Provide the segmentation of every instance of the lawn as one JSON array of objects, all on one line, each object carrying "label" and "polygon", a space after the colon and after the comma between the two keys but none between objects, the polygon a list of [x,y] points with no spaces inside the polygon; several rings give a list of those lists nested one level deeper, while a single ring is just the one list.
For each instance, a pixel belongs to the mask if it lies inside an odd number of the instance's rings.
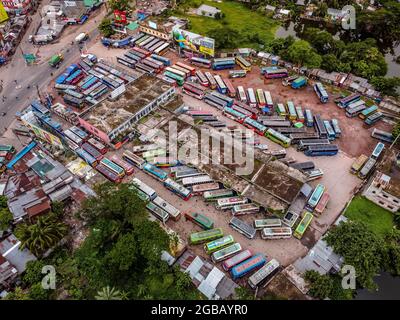
[{"label": "lawn", "polygon": [[392,229],[394,225],[393,222],[393,214],[390,212],[382,208],[365,198],[361,196],[356,196],[352,201],[346,211],[345,216],[354,221],[361,221],[365,223],[371,230],[380,235],[383,236],[387,235]]},{"label": "lawn", "polygon": [[[279,23],[263,14],[249,9],[242,4],[237,2],[229,1],[217,2],[205,0],[201,1],[197,0],[185,0],[179,7],[178,11],[173,14],[178,16],[188,18],[191,22],[191,31],[205,36],[211,30],[223,27],[228,27],[239,32],[241,36],[240,47],[249,47],[259,49],[253,40],[254,35],[258,34],[258,37],[265,43],[273,39],[276,31],[279,26]],[[206,17],[202,17],[187,13],[187,8],[195,8],[199,7],[201,3],[219,8],[225,15],[224,19],[217,20],[213,18]],[[180,10],[185,9],[185,14]]]}]

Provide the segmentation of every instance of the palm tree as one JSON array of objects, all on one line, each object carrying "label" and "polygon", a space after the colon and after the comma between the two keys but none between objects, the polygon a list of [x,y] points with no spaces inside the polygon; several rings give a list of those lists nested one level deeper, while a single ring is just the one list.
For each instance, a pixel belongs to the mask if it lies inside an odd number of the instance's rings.
[{"label": "palm tree", "polygon": [[18,238],[21,242],[20,249],[28,248],[34,255],[38,256],[48,249],[52,247],[58,243],[63,237],[67,231],[67,227],[63,222],[58,222],[52,214],[45,216],[39,217],[36,223],[32,224],[26,223],[22,224],[17,227],[16,234]]},{"label": "palm tree", "polygon": [[102,290],[98,291],[97,296],[95,296],[95,299],[98,300],[122,300],[123,296],[122,298],[121,292],[113,287],[105,286],[107,287],[103,287]]}]

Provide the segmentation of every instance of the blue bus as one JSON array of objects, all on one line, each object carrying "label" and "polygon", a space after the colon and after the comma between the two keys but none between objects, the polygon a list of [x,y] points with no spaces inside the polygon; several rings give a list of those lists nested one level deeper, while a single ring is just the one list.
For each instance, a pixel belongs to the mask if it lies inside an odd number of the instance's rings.
[{"label": "blue bus", "polygon": [[82,90],[85,90],[92,86],[92,85],[98,81],[98,78],[92,75],[92,78],[84,83],[81,87]]},{"label": "blue bus", "polygon": [[98,163],[98,161],[91,155],[86,151],[81,148],[77,148],[75,151],[77,154],[79,156],[86,162],[93,167],[95,167]]},{"label": "blue bus", "polygon": [[159,168],[149,163],[146,163],[143,167],[144,171],[159,180],[164,181],[167,179],[168,175],[166,172]]},{"label": "blue bus", "polygon": [[260,254],[257,254],[250,258],[233,267],[231,270],[231,275],[233,280],[235,280],[241,277],[242,277],[250,272],[255,270],[261,267],[266,263],[266,259],[264,255]]},{"label": "blue bus", "polygon": [[378,142],[371,155],[371,159],[372,158],[376,160],[378,159],[384,149],[385,146],[384,145],[382,142]]},{"label": "blue bus", "polygon": [[313,127],[314,125],[313,117],[312,113],[310,109],[306,109],[305,111],[306,125],[308,127]]},{"label": "blue bus", "polygon": [[215,97],[219,98],[219,99],[224,101],[226,102],[228,107],[231,107],[233,105],[234,101],[235,100],[222,94],[214,91],[212,91],[211,94],[212,95]]},{"label": "blue bus", "polygon": [[67,68],[65,69],[64,73],[57,77],[56,82],[57,84],[61,84],[65,82],[68,77],[79,68],[78,65],[74,64],[72,64]]},{"label": "blue bus", "polygon": [[323,122],[327,132],[328,138],[330,140],[334,140],[336,137],[335,131],[333,129],[329,121],[328,120],[324,120]]},{"label": "blue bus", "polygon": [[314,90],[322,103],[327,103],[329,98],[328,94],[321,82],[317,82],[314,86]]},{"label": "blue bus", "polygon": [[212,69],[214,70],[233,69],[235,66],[235,58],[217,58],[216,60],[215,58],[212,64]]},{"label": "blue bus", "polygon": [[306,156],[332,156],[337,154],[339,150],[338,146],[333,144],[329,144],[331,145],[316,145],[308,146],[308,147],[305,152],[304,152]]},{"label": "blue bus", "polygon": [[163,63],[166,66],[170,66],[171,64],[171,63],[170,59],[167,58],[156,54],[152,54],[151,57],[152,58]]}]

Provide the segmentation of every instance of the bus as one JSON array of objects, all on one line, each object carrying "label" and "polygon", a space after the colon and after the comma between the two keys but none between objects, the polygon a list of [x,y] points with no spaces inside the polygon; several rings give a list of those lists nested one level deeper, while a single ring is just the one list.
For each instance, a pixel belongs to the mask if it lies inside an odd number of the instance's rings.
[{"label": "bus", "polygon": [[166,72],[171,73],[177,75],[182,78],[185,79],[186,79],[187,75],[186,73],[174,67],[166,67],[165,69],[165,73],[163,74],[166,74]]},{"label": "bus", "polygon": [[233,280],[235,280],[241,277],[242,277],[250,272],[255,270],[261,267],[266,263],[266,259],[264,255],[260,254],[257,254],[233,267],[231,270],[231,275]]},{"label": "bus", "polygon": [[15,153],[15,147],[11,145],[7,145],[1,144],[0,147],[0,151],[3,152],[11,153]]},{"label": "bus", "polygon": [[215,58],[212,64],[212,69],[214,70],[233,69],[235,66],[235,59],[233,58]]},{"label": "bus", "polygon": [[306,109],[305,112],[305,118],[306,126],[309,127],[313,127],[314,125],[313,117],[312,113],[310,109]]},{"label": "bus", "polygon": [[251,107],[255,107],[253,108],[257,107],[257,102],[255,94],[253,88],[248,88],[247,91],[247,95],[250,108]]},{"label": "bus", "polygon": [[277,143],[282,146],[286,148],[290,146],[291,140],[291,139],[282,134],[275,130],[271,128],[270,128],[265,132],[265,136],[271,140],[272,141]]},{"label": "bus", "polygon": [[218,92],[220,92],[222,94],[226,94],[227,92],[227,87],[221,77],[222,76],[216,75],[214,75],[214,78],[217,84],[217,88]]},{"label": "bus", "polygon": [[133,165],[132,165],[126,161],[125,161],[121,159],[116,155],[113,155],[111,158],[111,160],[119,166],[122,167],[127,175],[130,175],[134,173],[134,169]]},{"label": "bus", "polygon": [[242,56],[238,55],[237,55],[235,59],[235,62],[244,70],[248,72],[252,71],[251,70],[251,63],[243,58]]},{"label": "bus", "polygon": [[257,118],[256,114],[255,113],[251,111],[251,109],[247,107],[246,109],[241,106],[242,104],[242,103],[235,101],[231,108],[236,111],[240,112],[241,113],[247,117],[253,118],[253,119]]},{"label": "bus", "polygon": [[143,182],[137,178],[133,178],[132,181],[132,187],[138,189],[144,193],[148,196],[150,200],[154,200],[157,196],[157,194],[153,189]]},{"label": "bus", "polygon": [[153,58],[153,59],[161,62],[166,66],[170,66],[171,62],[170,59],[164,57],[156,54],[151,54],[151,58]]},{"label": "bus", "polygon": [[311,222],[313,218],[313,217],[312,213],[305,211],[303,217],[295,230],[293,235],[297,238],[300,239],[302,238],[304,234]]},{"label": "bus", "polygon": [[211,182],[213,183],[207,183],[195,185],[192,186],[192,191],[193,195],[200,195],[204,193],[205,191],[209,191],[221,189],[219,183],[215,182]]},{"label": "bus", "polygon": [[314,90],[316,93],[318,97],[322,103],[327,103],[329,98],[328,94],[321,82],[318,82],[314,84]]},{"label": "bus", "polygon": [[226,102],[227,106],[230,107],[233,105],[234,101],[235,100],[222,94],[215,91],[212,91],[211,94],[212,95],[215,97],[216,97],[221,100]]},{"label": "bus", "polygon": [[202,86],[208,87],[209,85],[208,79],[207,79],[202,71],[198,70],[196,71],[196,75],[199,81]]},{"label": "bus", "polygon": [[89,138],[87,142],[94,147],[101,153],[104,154],[108,151],[107,147],[106,147],[101,143],[97,140],[93,138]]},{"label": "bus", "polygon": [[169,47],[169,43],[167,42],[165,43],[159,47],[154,50],[154,53],[158,55],[162,55],[167,51]]},{"label": "bus", "polygon": [[332,127],[335,133],[336,138],[340,137],[341,135],[341,130],[339,125],[339,121],[336,119],[332,119],[331,121]]},{"label": "bus", "polygon": [[169,178],[167,178],[164,182],[164,186],[171,191],[186,201],[191,197],[191,191],[188,189],[184,187],[175,181]]},{"label": "bus", "polygon": [[377,112],[373,114],[366,118],[364,122],[368,125],[372,125],[376,123],[377,121],[381,120],[384,116],[381,112]]},{"label": "bus", "polygon": [[265,132],[267,129],[267,127],[261,124],[255,120],[250,118],[246,118],[243,123],[244,125],[258,134],[262,136],[263,136]]},{"label": "bus", "polygon": [[300,143],[300,141],[310,140],[315,139],[319,139],[319,137],[318,133],[314,132],[308,132],[304,133],[295,133],[289,134],[289,138],[293,141],[291,141],[292,144],[296,144]]},{"label": "bus", "polygon": [[311,208],[311,209],[315,208],[318,203],[320,200],[325,190],[325,188],[322,184],[318,184],[311,195],[308,201],[307,202],[307,207]]},{"label": "bus", "polygon": [[172,157],[154,157],[152,163],[153,164],[158,167],[171,167],[178,166],[181,164],[179,160],[175,159]]},{"label": "bus", "polygon": [[260,207],[257,205],[253,203],[245,203],[247,204],[237,205],[233,206],[232,211],[232,215],[236,216],[239,215],[254,213],[258,213],[260,211]]},{"label": "bus", "polygon": [[371,115],[378,111],[378,107],[375,105],[373,105],[363,110],[359,115],[360,118],[364,120]]},{"label": "bus", "polygon": [[132,151],[126,150],[128,151],[124,151],[123,156],[122,158],[129,163],[133,165],[134,165],[140,169],[142,169],[144,165],[146,162],[144,159],[138,156],[131,152]]},{"label": "bus", "polygon": [[196,71],[196,69],[190,66],[180,62],[177,62],[175,65],[187,70],[190,72],[190,75],[194,76]]},{"label": "bus", "polygon": [[278,261],[274,259],[272,259],[269,261],[256,272],[252,275],[249,277],[248,282],[249,286],[253,289],[255,289],[259,286],[274,274],[276,273],[280,265]]},{"label": "bus", "polygon": [[146,163],[145,165],[144,163],[143,169],[144,171],[152,176],[158,180],[163,181],[168,177],[168,174],[166,172],[150,163]]},{"label": "bus", "polygon": [[202,176],[205,174],[193,168],[188,168],[188,169],[180,171],[175,173],[175,176],[176,180],[181,180],[184,178],[194,177],[198,176]]},{"label": "bus", "polygon": [[288,109],[289,113],[289,119],[292,120],[296,120],[297,116],[297,115],[294,103],[292,101],[288,101],[287,104]]},{"label": "bus", "polygon": [[164,223],[169,219],[169,214],[164,210],[158,206],[151,202],[150,202],[146,204],[146,208],[158,219]]},{"label": "bus", "polygon": [[259,108],[265,107],[266,106],[266,102],[264,94],[264,91],[261,89],[256,89],[256,95],[257,101]]},{"label": "bus", "polygon": [[121,182],[121,178],[107,167],[100,163],[96,166],[96,170],[109,180],[114,183],[119,183]]},{"label": "bus", "polygon": [[385,147],[383,143],[382,142],[378,142],[373,151],[371,155],[371,159],[372,158],[377,160],[379,158],[383,151]]},{"label": "bus", "polygon": [[211,68],[212,63],[211,60],[197,57],[191,57],[190,59],[190,63],[197,66],[207,68]]},{"label": "bus", "polygon": [[180,218],[181,214],[180,210],[179,210],[168,202],[159,196],[157,196],[153,201],[154,204],[161,208],[168,213],[170,217],[172,217],[173,220],[178,221]]},{"label": "bus", "polygon": [[284,105],[285,104],[279,103],[277,105],[277,112],[279,116],[283,116],[286,117],[287,115],[287,111]]},{"label": "bus", "polygon": [[218,229],[212,229],[198,232],[190,234],[189,240],[190,244],[198,244],[211,241],[223,237],[223,232],[221,228],[216,228]]},{"label": "bus", "polygon": [[330,198],[329,194],[326,191],[321,198],[317,206],[315,207],[314,212],[320,215],[322,214],[322,213],[325,209]]},{"label": "bus", "polygon": [[371,136],[377,139],[387,142],[392,143],[394,140],[394,138],[391,132],[389,132],[381,130],[374,128],[373,133],[372,131]]},{"label": "bus", "polygon": [[357,174],[361,169],[366,162],[367,162],[368,158],[366,155],[362,154],[353,162],[353,163],[350,169],[350,172],[353,174]]},{"label": "bus", "polygon": [[84,103],[83,99],[79,99],[69,95],[64,95],[63,98],[64,102],[69,105],[80,109],[81,108],[82,108]]},{"label": "bus", "polygon": [[246,70],[230,70],[229,73],[229,77],[232,78],[241,78],[245,77],[247,73]]},{"label": "bus", "polygon": [[203,193],[203,197],[205,201],[217,201],[217,199],[221,198],[230,197],[234,196],[234,191],[229,189],[221,189],[219,190],[210,191],[206,191]]},{"label": "bus", "polygon": [[79,93],[73,90],[68,89],[63,92],[67,95],[68,95],[72,96],[78,99],[81,99],[85,96],[81,93]]},{"label": "bus", "polygon": [[336,136],[335,132],[332,127],[329,121],[328,120],[324,120],[323,122],[327,132],[328,139],[332,141],[333,140],[337,137]]},{"label": "bus", "polygon": [[272,99],[272,95],[271,95],[270,91],[264,91],[264,93],[266,105],[267,106],[270,108],[273,108],[274,104]]},{"label": "bus", "polygon": [[330,143],[329,139],[307,139],[303,140],[300,140],[297,146],[297,150],[299,151],[303,151],[307,149],[309,146],[322,145],[329,145]]},{"label": "bus", "polygon": [[69,129],[67,129],[63,131],[64,135],[70,139],[70,140],[78,145],[82,144],[83,140]]},{"label": "bus", "polygon": [[247,103],[247,99],[245,91],[243,87],[244,86],[238,86],[237,89],[237,96],[240,101],[240,102]]},{"label": "bus", "polygon": [[213,75],[209,72],[205,72],[204,74],[207,79],[209,83],[209,85],[212,90],[216,89],[217,85],[216,80],[215,80]]},{"label": "bus", "polygon": [[316,169],[310,170],[306,172],[307,181],[310,181],[321,178],[323,175],[324,174],[322,170],[318,168]]},{"label": "bus", "polygon": [[83,140],[86,140],[87,139],[89,135],[84,131],[80,129],[75,126],[71,127],[68,129],[78,136]]},{"label": "bus", "polygon": [[362,112],[362,111],[366,109],[366,108],[365,104],[362,104],[355,107],[351,108],[350,107],[346,108],[346,113],[345,113],[347,117],[351,118],[356,116]]},{"label": "bus", "polygon": [[292,229],[289,227],[266,227],[268,228],[263,228],[261,231],[261,238],[265,240],[285,239],[290,238],[292,235]]},{"label": "bus", "polygon": [[371,173],[377,161],[377,160],[370,157],[366,162],[359,172],[358,171],[358,176],[359,178],[364,179],[368,177]]},{"label": "bus", "polygon": [[228,246],[224,248],[213,253],[212,253],[211,257],[213,262],[216,263],[218,263],[241,251],[242,249],[241,245],[239,243],[235,243],[233,244]]},{"label": "bus", "polygon": [[182,86],[184,83],[184,78],[174,73],[167,71],[165,73],[164,71],[164,76],[175,81],[178,86]]},{"label": "bus", "polygon": [[254,226],[256,230],[260,230],[266,228],[276,227],[280,227],[282,226],[282,222],[281,219],[277,218],[267,218],[265,219],[260,219],[254,220]]},{"label": "bus", "polygon": [[191,76],[191,72],[188,70],[184,68],[180,67],[179,66],[175,64],[176,65],[174,65],[170,67],[167,68],[171,68],[179,71],[185,74],[185,78],[184,76],[185,79]]},{"label": "bus", "polygon": [[300,123],[304,123],[305,119],[304,114],[301,107],[302,106],[298,106],[295,108],[297,116],[297,121],[302,122]]},{"label": "bus", "polygon": [[244,204],[247,203],[248,200],[246,198],[236,197],[225,197],[227,198],[223,198],[217,199],[216,208],[220,210],[224,210],[231,209],[236,205]]},{"label": "bus", "polygon": [[185,82],[183,85],[182,91],[185,93],[198,99],[201,100],[204,98],[204,91],[196,86],[196,84],[188,82]]},{"label": "bus", "polygon": [[182,181],[183,186],[188,187],[190,187],[199,184],[214,182],[208,175],[200,175],[202,176],[197,176],[193,177],[183,178]]},{"label": "bus", "polygon": [[98,162],[95,158],[82,148],[78,147],[78,148],[74,150],[77,155],[81,157],[84,161],[90,165],[90,166],[95,167],[97,166]]},{"label": "bus", "polygon": [[271,79],[284,78],[288,76],[288,72],[287,69],[283,68],[278,68],[274,69],[267,69],[264,75],[266,79]]},{"label": "bus", "polygon": [[236,97],[236,91],[233,85],[229,79],[223,79],[223,81],[225,84],[227,89],[226,92],[229,97],[234,98]]},{"label": "bus", "polygon": [[198,213],[184,213],[186,220],[189,220],[201,227],[202,229],[207,230],[213,229],[214,225],[214,222],[209,218],[202,214]]},{"label": "bus", "polygon": [[337,100],[336,101],[337,105],[342,108],[344,108],[348,106],[348,105],[357,101],[360,100],[361,96],[360,94],[354,93],[344,98]]},{"label": "bus", "polygon": [[204,101],[208,104],[213,106],[217,108],[218,109],[222,109],[229,105],[228,104],[225,100],[223,100],[216,96],[212,94],[206,94],[204,97]]},{"label": "bus", "polygon": [[106,158],[104,158],[99,162],[103,165],[108,168],[108,169],[116,174],[121,178],[123,178],[125,174],[125,173],[124,169],[115,163],[110,160]]},{"label": "bus", "polygon": [[245,260],[249,259],[253,255],[251,250],[247,249],[245,250],[244,250],[230,258],[226,260],[222,263],[222,268],[226,271],[228,271],[235,266]]},{"label": "bus", "polygon": [[321,139],[322,138],[328,138],[327,133],[327,131],[322,119],[321,119],[320,115],[315,115],[314,118],[315,125],[317,130],[316,130],[319,134]]},{"label": "bus", "polygon": [[256,229],[252,226],[239,219],[235,217],[234,217],[230,220],[229,225],[231,227],[248,238],[251,239],[252,239],[255,237],[256,233]]},{"label": "bus", "polygon": [[161,156],[165,156],[166,152],[166,150],[162,148],[157,148],[159,149],[155,149],[143,152],[142,155],[143,158],[149,161],[149,160],[153,160],[156,157]]},{"label": "bus", "polygon": [[82,144],[81,147],[98,161],[99,161],[103,158],[103,154],[102,154],[95,148],[86,142]]},{"label": "bus", "polygon": [[337,154],[339,150],[338,146],[333,144],[328,144],[330,145],[322,145],[308,146],[304,153],[305,153],[306,156],[333,156]]},{"label": "bus", "polygon": [[229,118],[233,119],[233,120],[238,122],[241,123],[246,119],[246,115],[239,112],[233,109],[234,108],[225,107],[223,111],[223,114]]},{"label": "bus", "polygon": [[228,235],[223,237],[212,241],[207,243],[204,245],[204,249],[207,254],[210,254],[215,252],[225,247],[234,243],[234,239],[232,235]]}]

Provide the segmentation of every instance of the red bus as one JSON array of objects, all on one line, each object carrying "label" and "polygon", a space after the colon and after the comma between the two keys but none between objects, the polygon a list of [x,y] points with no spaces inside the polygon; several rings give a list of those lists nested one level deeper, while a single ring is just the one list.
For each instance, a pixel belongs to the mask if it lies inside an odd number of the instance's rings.
[{"label": "red bus", "polygon": [[111,158],[112,161],[124,169],[125,173],[128,175],[130,175],[134,173],[134,166],[127,162],[119,158],[118,156],[114,155]]},{"label": "red bus", "polygon": [[[242,102],[235,100],[232,107],[232,109],[234,105],[235,106],[247,111],[248,113],[252,113],[252,114],[251,118],[256,119],[257,119],[258,110],[254,108],[253,108],[246,104]],[[241,112],[242,111],[238,110],[239,111]]]},{"label": "red bus", "polygon": [[100,153],[105,154],[108,150],[106,146],[105,146],[97,140],[93,138],[90,138],[88,141],[89,145],[90,144],[97,149]]},{"label": "red bus", "polygon": [[176,66],[178,66],[189,71],[192,76],[194,76],[196,74],[196,70],[195,68],[180,62],[178,62],[177,61]]},{"label": "red bus", "polygon": [[246,109],[244,109],[241,107],[234,104],[231,108],[234,110],[239,112],[243,114],[247,117],[252,117],[250,118],[256,119],[255,115],[251,112]]},{"label": "red bus", "polygon": [[209,86],[209,82],[208,80],[202,71],[198,70],[196,71],[196,75],[199,80],[201,85],[207,87]]},{"label": "red bus", "polygon": [[121,182],[121,178],[116,174],[100,163],[96,166],[96,170],[97,170],[110,181],[115,183],[119,183]]},{"label": "red bus", "polygon": [[183,92],[200,100],[202,100],[204,97],[204,91],[193,84],[188,82],[185,82],[183,86]]},{"label": "red bus", "polygon": [[98,161],[99,161],[103,158],[103,154],[90,144],[86,142],[82,144],[81,148],[90,154],[90,155]]},{"label": "red bus", "polygon": [[152,53],[148,51],[138,47],[134,47],[133,49],[132,47],[132,50],[143,54],[147,57],[148,56]]},{"label": "red bus", "polygon": [[236,91],[233,85],[229,79],[225,78],[223,80],[227,88],[227,95],[230,97],[234,98],[236,95]]}]

